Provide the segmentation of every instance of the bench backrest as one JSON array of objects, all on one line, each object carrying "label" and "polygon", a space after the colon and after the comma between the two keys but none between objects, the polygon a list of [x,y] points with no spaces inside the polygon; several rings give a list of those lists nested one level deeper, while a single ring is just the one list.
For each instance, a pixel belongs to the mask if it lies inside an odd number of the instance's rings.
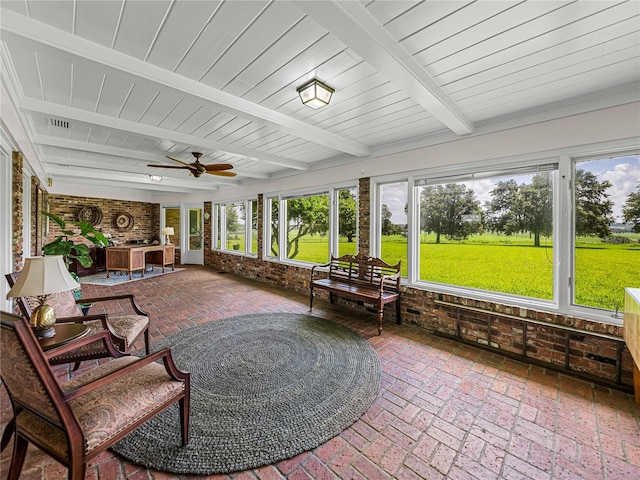
[{"label": "bench backrest", "polygon": [[378,258],[359,254],[357,255],[346,255],[339,257],[331,256],[329,272],[329,278],[354,283],[378,287],[382,278],[386,276],[394,276],[390,279],[384,278],[383,284],[383,288],[389,291],[398,292],[400,288],[400,279],[401,261],[394,265],[390,265]]}]

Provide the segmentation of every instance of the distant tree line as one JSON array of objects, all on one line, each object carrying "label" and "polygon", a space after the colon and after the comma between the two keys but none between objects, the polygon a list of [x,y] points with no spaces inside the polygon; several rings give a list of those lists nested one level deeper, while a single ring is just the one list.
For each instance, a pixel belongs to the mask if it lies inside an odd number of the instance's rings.
[{"label": "distant tree line", "polygon": [[[553,193],[548,173],[541,173],[533,176],[531,182],[519,184],[514,180],[499,181],[491,191],[491,199],[482,206],[474,191],[461,183],[442,184],[422,187],[420,195],[420,232],[436,235],[436,243],[440,243],[443,236],[450,240],[463,240],[474,234],[490,232],[507,236],[518,234],[529,234],[533,236],[535,246],[541,246],[541,237],[552,235],[552,217]],[[607,191],[613,185],[608,181],[599,181],[595,174],[577,169],[575,181],[575,233],[579,236],[596,236],[604,239],[611,235],[610,225],[614,222],[612,202]],[[640,233],[640,183],[637,190],[629,195],[623,209],[624,221],[633,225],[633,230]],[[382,205],[382,235],[390,235],[400,233],[391,220],[391,213],[387,205]]]}]

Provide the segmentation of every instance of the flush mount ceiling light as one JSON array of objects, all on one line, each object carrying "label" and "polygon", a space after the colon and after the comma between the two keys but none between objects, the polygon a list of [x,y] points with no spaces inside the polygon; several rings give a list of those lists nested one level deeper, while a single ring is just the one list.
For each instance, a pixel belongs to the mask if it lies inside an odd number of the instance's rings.
[{"label": "flush mount ceiling light", "polygon": [[322,82],[314,78],[309,82],[300,87],[297,88],[297,91],[300,96],[302,103],[314,109],[316,109],[328,105],[332,95],[335,91],[335,90]]},{"label": "flush mount ceiling light", "polygon": [[153,183],[158,183],[162,180],[162,176],[156,175],[149,175],[149,180]]}]

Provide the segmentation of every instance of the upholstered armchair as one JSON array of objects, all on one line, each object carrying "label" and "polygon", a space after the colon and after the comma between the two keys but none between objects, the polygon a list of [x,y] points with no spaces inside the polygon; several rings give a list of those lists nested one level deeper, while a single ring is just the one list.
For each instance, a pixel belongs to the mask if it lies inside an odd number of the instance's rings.
[{"label": "upholstered armchair", "polygon": [[12,426],[15,434],[13,455],[8,476],[9,480],[18,480],[30,442],[69,468],[68,479],[83,480],[87,463],[140,425],[175,403],[179,404],[182,446],[188,445],[189,437],[190,375],[175,368],[169,348],[140,359],[134,356],[123,356],[103,363],[88,372],[78,375],[71,382],[58,383],[46,356],[62,356],[68,351],[90,343],[102,343],[108,350],[112,350],[108,332],[104,331],[90,337],[85,337],[44,353],[26,321],[16,315],[0,312],[1,322],[0,344],[2,351],[0,374],[11,400],[15,416]]},{"label": "upholstered armchair", "polygon": [[[149,338],[149,316],[136,305],[134,294],[125,294],[76,300],[70,291],[51,294],[46,303],[54,308],[58,323],[67,322],[84,323],[90,328],[89,336],[105,329],[110,333],[110,337],[117,350],[125,354],[133,353],[135,349],[134,344],[140,338],[144,336],[145,352],[148,356],[150,351]],[[109,357],[110,355],[100,344],[95,342],[59,355],[50,359],[51,365],[69,363],[74,363],[73,371],[77,370],[81,361]],[[106,314],[84,315],[78,304],[105,302],[126,300],[130,305],[130,313],[121,315]],[[20,311],[26,319],[30,318],[33,310],[39,303],[36,298],[26,298],[18,297],[17,301]],[[21,272],[14,272],[4,276],[12,288]]]}]

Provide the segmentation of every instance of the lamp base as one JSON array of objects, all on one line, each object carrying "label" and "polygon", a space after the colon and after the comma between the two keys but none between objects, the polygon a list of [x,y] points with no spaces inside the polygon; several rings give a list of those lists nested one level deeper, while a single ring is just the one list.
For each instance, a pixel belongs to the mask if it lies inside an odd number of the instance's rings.
[{"label": "lamp base", "polygon": [[29,322],[35,334],[38,338],[49,338],[55,336],[55,331],[54,327],[56,320],[54,309],[50,306],[43,303],[35,308],[32,314]]}]

